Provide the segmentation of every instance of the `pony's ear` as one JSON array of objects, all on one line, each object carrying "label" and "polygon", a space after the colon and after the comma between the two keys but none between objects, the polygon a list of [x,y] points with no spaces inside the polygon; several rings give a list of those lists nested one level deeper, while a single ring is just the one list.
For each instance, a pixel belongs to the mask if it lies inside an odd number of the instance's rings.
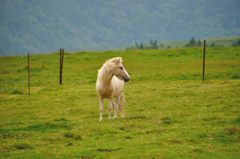
[{"label": "pony's ear", "polygon": [[121,63],[122,63],[122,57],[115,57],[117,58],[113,58],[111,61],[116,64]]}]

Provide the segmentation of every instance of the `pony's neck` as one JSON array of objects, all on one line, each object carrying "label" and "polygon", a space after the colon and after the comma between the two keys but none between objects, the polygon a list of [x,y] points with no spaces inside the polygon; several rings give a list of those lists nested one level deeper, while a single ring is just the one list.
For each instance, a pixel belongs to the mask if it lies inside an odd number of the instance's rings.
[{"label": "pony's neck", "polygon": [[100,78],[104,85],[109,85],[110,84],[112,79],[114,75],[114,74],[110,72],[112,71],[106,71],[108,70],[104,67],[101,69]]}]

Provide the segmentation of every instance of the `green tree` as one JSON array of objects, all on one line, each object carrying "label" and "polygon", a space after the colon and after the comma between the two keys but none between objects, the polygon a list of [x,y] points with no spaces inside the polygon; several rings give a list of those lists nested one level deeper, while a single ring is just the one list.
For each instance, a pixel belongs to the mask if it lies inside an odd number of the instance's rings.
[{"label": "green tree", "polygon": [[195,46],[196,45],[196,41],[194,37],[192,37],[189,42],[190,46]]},{"label": "green tree", "polygon": [[239,39],[236,44],[238,46],[240,46],[240,39]]},{"label": "green tree", "polygon": [[153,49],[158,49],[158,44],[157,40],[150,40],[150,48]]}]

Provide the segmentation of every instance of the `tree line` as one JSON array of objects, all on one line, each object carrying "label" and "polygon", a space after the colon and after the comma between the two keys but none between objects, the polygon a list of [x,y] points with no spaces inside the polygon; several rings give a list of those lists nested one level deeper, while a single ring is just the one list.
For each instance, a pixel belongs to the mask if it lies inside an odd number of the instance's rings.
[{"label": "tree line", "polygon": [[[145,50],[152,49],[168,49],[176,47],[170,44],[164,44],[164,43],[157,40],[150,40],[149,42],[145,43],[137,43],[136,41],[135,45],[129,47],[126,49],[143,49],[141,50],[147,49]],[[181,45],[180,47],[201,47],[203,44],[203,40],[197,39],[194,37],[192,37],[189,41],[182,44]],[[206,44],[208,45],[206,46],[211,47],[219,47],[224,46],[223,44],[219,44],[216,42],[210,42]],[[230,42],[232,43],[231,46],[240,46],[240,39],[239,39],[236,41]]]}]

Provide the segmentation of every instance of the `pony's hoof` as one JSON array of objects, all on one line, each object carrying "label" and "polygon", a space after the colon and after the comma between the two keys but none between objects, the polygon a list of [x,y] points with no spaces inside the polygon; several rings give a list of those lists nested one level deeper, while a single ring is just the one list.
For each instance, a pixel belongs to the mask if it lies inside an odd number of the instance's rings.
[{"label": "pony's hoof", "polygon": [[99,118],[99,122],[103,121],[102,120],[102,118]]}]

